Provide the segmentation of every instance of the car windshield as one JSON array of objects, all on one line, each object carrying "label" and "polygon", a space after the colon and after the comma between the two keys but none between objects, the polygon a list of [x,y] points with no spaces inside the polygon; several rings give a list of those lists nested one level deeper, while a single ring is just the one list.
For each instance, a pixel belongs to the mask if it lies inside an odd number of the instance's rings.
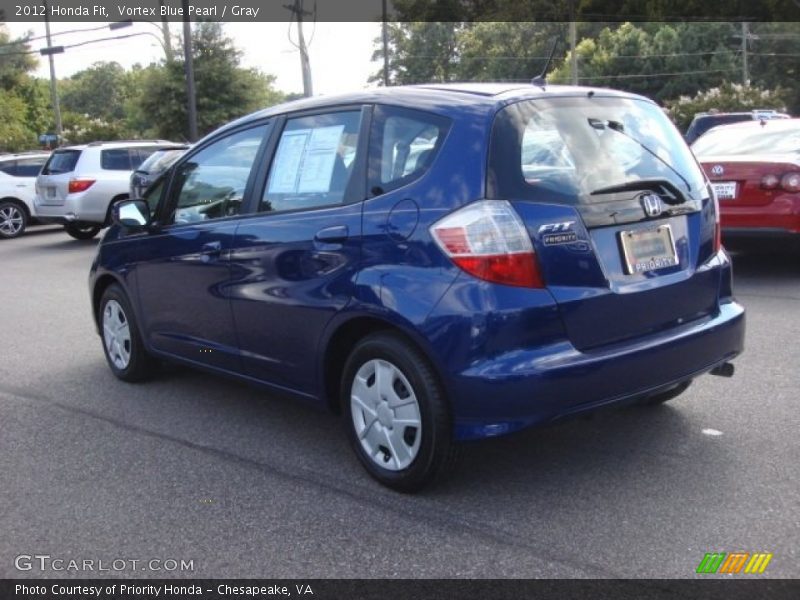
[{"label": "car windshield", "polygon": [[800,153],[800,124],[790,128],[782,126],[776,128],[767,123],[756,128],[728,127],[723,127],[709,131],[706,135],[700,138],[693,144],[692,149],[697,156],[724,155],[767,154]]},{"label": "car windshield", "polygon": [[666,180],[675,188],[685,192],[701,193],[704,186],[703,174],[681,136],[660,108],[649,101],[629,98],[585,96],[524,101],[510,105],[499,112],[495,121],[491,145],[489,168],[489,190],[493,197],[523,199],[572,204],[603,202],[602,190],[635,185],[639,181]]},{"label": "car windshield", "polygon": [[138,170],[152,174],[157,174],[164,171],[186,152],[186,147],[180,148],[172,148],[159,150],[150,155],[139,167]]}]

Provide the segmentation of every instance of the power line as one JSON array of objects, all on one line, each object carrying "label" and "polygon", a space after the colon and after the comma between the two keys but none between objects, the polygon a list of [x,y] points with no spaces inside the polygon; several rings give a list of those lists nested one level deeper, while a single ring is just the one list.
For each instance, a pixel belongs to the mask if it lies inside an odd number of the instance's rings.
[{"label": "power line", "polygon": [[738,70],[738,67],[730,67],[730,68],[707,70],[697,70],[673,72],[639,74],[606,75],[600,76],[588,76],[582,77],[579,79],[590,80],[600,79],[604,80],[609,79],[625,79],[638,78],[661,77],[665,77],[696,74],[717,73]]},{"label": "power line", "polygon": [[[63,46],[64,50],[101,42],[113,40],[120,40],[145,35],[155,36],[149,32],[139,32],[125,35],[112,36],[85,41]],[[29,50],[31,51],[7,52],[0,52],[0,57],[7,56],[41,54],[40,50]]]},{"label": "power line", "polygon": [[[68,30],[59,32],[51,33],[51,37],[76,33],[96,31],[102,29],[107,29],[109,25],[103,25],[103,26],[88,28]],[[31,43],[29,42],[47,38],[46,34],[29,38],[24,38],[6,43],[0,44],[0,48],[10,46]]]}]

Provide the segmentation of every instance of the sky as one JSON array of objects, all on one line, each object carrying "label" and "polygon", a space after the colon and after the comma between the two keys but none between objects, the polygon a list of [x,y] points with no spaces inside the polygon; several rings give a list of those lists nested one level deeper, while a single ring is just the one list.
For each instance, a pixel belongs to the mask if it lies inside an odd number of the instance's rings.
[{"label": "sky", "polygon": [[[360,90],[375,84],[367,84],[369,76],[380,69],[380,65],[370,61],[373,51],[373,39],[380,35],[380,23],[343,23],[304,23],[304,32],[309,50],[315,96]],[[97,61],[116,61],[127,69],[137,63],[146,65],[163,58],[163,50],[157,38],[160,34],[160,24],[138,22],[128,27],[115,31],[100,29],[96,31],[67,34],[53,37],[53,45],[67,45],[110,36],[137,33],[149,34],[120,40],[108,41],[68,49],[62,54],[54,55],[57,78],[65,78]],[[243,66],[259,68],[262,72],[277,76],[276,87],[285,92],[303,92],[299,53],[288,39],[289,23],[224,23],[224,29],[243,53]],[[32,30],[34,36],[44,35],[44,22],[10,23],[5,23],[13,39]],[[51,34],[63,31],[102,27],[103,23],[51,22]],[[49,78],[48,58],[40,57],[36,75]],[[179,23],[174,23],[170,25],[174,36],[179,36],[183,26]],[[44,39],[32,42],[32,50],[46,45]],[[296,26],[292,25],[292,36],[296,41]]]}]

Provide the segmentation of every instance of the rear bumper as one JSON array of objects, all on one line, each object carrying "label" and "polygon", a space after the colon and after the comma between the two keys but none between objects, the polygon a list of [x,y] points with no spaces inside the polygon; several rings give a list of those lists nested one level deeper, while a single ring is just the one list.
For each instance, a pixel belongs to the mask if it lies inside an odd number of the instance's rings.
[{"label": "rear bumper", "polygon": [[482,361],[451,377],[456,438],[464,440],[501,435],[532,425],[612,404],[630,401],[709,371],[716,366],[735,357],[743,350],[745,326],[744,308],[733,300],[721,305],[717,314],[650,336],[588,352],[577,351],[567,340],[535,349],[514,351]]},{"label": "rear bumper", "polygon": [[51,223],[66,224],[70,223],[91,224],[100,224],[104,223],[106,215],[104,211],[96,210],[92,211],[87,209],[86,204],[85,193],[68,195],[63,204],[58,205],[50,204],[42,204],[38,196],[35,203],[37,216],[42,223]]},{"label": "rear bumper", "polygon": [[782,194],[768,204],[761,206],[739,206],[723,204],[721,211],[721,223],[723,235],[729,237],[788,237],[800,235],[800,194]]}]

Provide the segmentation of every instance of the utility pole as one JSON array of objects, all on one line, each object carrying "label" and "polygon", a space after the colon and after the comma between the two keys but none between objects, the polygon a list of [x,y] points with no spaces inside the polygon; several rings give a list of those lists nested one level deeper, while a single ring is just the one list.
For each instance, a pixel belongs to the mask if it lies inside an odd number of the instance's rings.
[{"label": "utility pole", "polygon": [[[578,72],[578,57],[576,53],[577,37],[577,23],[572,19],[569,24],[570,46],[570,66],[571,80],[572,84],[577,86],[579,81]],[[572,16],[574,19],[574,14]]]},{"label": "utility pole", "polygon": [[196,95],[193,64],[191,34],[191,29],[188,5],[189,0],[182,0],[183,14],[183,26],[184,48],[185,70],[187,85],[187,97],[189,128],[189,142],[195,142],[198,137],[198,131],[196,105]]},{"label": "utility pole", "polygon": [[[62,121],[58,95],[57,88],[57,82],[55,73],[54,58],[52,53],[48,54],[50,78],[50,87],[51,97],[55,118],[56,133],[59,139],[58,143],[60,143],[60,139],[62,135]],[[48,48],[52,48],[51,35],[49,21],[49,8],[47,0],[44,0],[44,16],[46,35],[46,39]]]},{"label": "utility pole", "polygon": [[389,74],[388,41],[387,6],[387,0],[382,0],[382,32],[383,54],[383,81],[384,87],[389,87]]},{"label": "utility pole", "polygon": [[[165,16],[161,16],[161,26],[164,43],[164,49],[167,64],[173,62],[174,56],[171,41],[168,18]],[[160,8],[165,6],[164,0],[159,0]]]},{"label": "utility pole", "polygon": [[298,48],[300,53],[302,73],[304,93],[305,98],[313,95],[313,90],[310,63],[308,52],[303,32],[303,17],[312,13],[303,9],[303,0],[295,0],[294,5],[284,5],[285,8],[294,14],[297,22],[298,36],[298,40],[297,44],[292,43]]},{"label": "utility pole", "polygon": [[743,58],[742,66],[743,72],[742,70],[743,85],[748,87],[749,83],[748,53],[749,26],[748,22],[742,22],[741,25],[742,49],[742,60]]}]

